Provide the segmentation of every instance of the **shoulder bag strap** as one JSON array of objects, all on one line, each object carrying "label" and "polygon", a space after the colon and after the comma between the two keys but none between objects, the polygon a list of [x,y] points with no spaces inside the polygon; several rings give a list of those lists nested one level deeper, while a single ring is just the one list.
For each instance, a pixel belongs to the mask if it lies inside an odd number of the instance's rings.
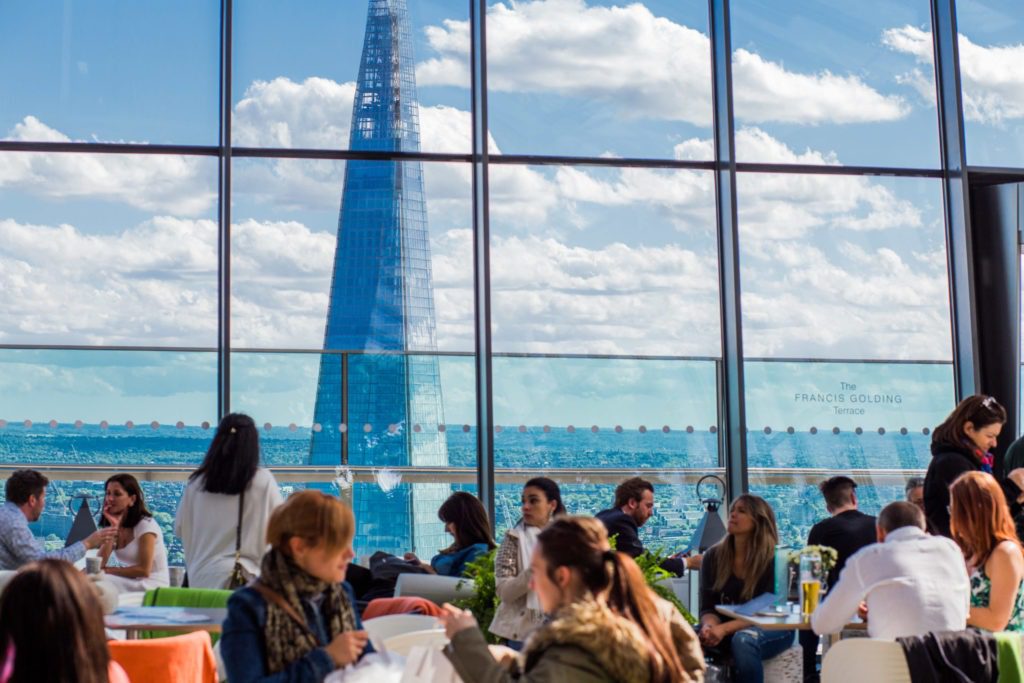
[{"label": "shoulder bag strap", "polygon": [[242,527],[242,522],[244,499],[245,492],[244,489],[240,494],[238,510],[237,524],[236,529],[236,543],[234,560],[237,564],[240,559],[240,551]]},{"label": "shoulder bag strap", "polygon": [[282,609],[302,630],[307,637],[313,642],[316,648],[322,645],[316,635],[297,611],[284,597],[258,580],[249,584],[249,586],[258,592],[267,602],[271,602]]}]

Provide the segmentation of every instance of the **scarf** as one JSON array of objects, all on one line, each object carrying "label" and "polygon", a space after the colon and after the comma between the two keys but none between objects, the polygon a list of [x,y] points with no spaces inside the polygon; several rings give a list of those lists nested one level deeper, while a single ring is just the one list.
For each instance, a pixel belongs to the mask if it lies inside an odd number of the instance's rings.
[{"label": "scarf", "polygon": [[[339,633],[355,630],[356,621],[354,611],[341,584],[329,584],[312,576],[300,568],[289,558],[272,548],[263,557],[259,582],[283,597],[300,615],[305,616],[304,601],[321,594],[324,596],[320,606],[330,641]],[[264,636],[268,670],[270,674],[278,673],[291,663],[300,659],[314,649],[328,643],[316,643],[316,638],[296,623],[285,610],[272,602],[268,602]]]},{"label": "scarf", "polygon": [[963,442],[965,447],[968,448],[975,458],[980,464],[981,471],[991,474],[993,473],[994,459],[994,455],[990,452],[984,452],[968,441],[964,440]]},{"label": "scarf", "polygon": [[[537,539],[541,531],[540,527],[529,526],[521,522],[513,529],[518,539],[520,572],[525,572],[531,567],[532,557],[537,544]],[[538,595],[530,589],[527,593],[527,607],[538,613],[543,612]]]}]

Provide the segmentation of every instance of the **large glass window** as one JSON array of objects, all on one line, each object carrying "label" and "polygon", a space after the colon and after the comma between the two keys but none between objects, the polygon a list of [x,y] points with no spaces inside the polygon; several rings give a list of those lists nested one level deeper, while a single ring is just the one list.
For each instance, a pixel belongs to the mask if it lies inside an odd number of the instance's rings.
[{"label": "large glass window", "polygon": [[902,1],[878,0],[850,3],[843,0],[825,0],[787,5],[784,12],[772,0],[737,0],[731,3],[734,103],[737,126],[736,145],[738,161],[806,164],[937,167],[939,159],[929,4],[926,0]]},{"label": "large glass window", "polygon": [[741,174],[738,179],[738,205],[740,214],[748,460],[751,490],[766,497],[776,510],[785,542],[802,544],[811,525],[826,513],[816,485],[833,473],[851,474],[858,482],[861,508],[872,514],[887,502],[900,498],[904,479],[927,468],[931,429],[943,419],[954,403],[949,309],[940,182],[930,179]]}]

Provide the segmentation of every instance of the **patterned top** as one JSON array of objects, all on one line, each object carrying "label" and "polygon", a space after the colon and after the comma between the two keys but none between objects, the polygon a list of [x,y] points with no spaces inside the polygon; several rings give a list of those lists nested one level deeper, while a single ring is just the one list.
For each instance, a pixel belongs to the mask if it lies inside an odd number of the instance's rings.
[{"label": "patterned top", "polygon": [[27,563],[45,558],[55,558],[75,562],[85,556],[85,546],[81,541],[52,552],[45,552],[41,541],[32,534],[25,516],[19,507],[8,500],[0,508],[0,570],[15,570]]},{"label": "patterned top", "polygon": [[[988,607],[990,603],[991,581],[984,571],[984,565],[977,567],[970,575],[971,591],[970,606],[975,607]],[[1009,621],[1004,631],[1024,631],[1024,590],[1018,589],[1016,598]]]}]

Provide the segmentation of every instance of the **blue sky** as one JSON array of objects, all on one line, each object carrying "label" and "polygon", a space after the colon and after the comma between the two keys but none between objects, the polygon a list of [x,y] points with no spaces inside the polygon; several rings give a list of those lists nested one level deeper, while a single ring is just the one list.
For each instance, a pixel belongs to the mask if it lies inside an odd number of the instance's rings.
[{"label": "blue sky", "polygon": [[[492,174],[494,345],[495,351],[707,356],[719,355],[712,178],[702,172],[572,167],[493,167]],[[216,337],[216,161],[201,158],[55,156],[0,154],[0,265],[5,293],[0,343],[214,346]],[[743,175],[739,186],[746,348],[750,356],[950,360],[940,184],[919,179]],[[490,4],[489,16],[491,137],[495,152],[625,156],[703,160],[712,157],[705,3],[523,0]],[[783,13],[775,2],[733,1],[738,155],[742,161],[935,167],[938,159],[935,111],[930,98],[928,2],[798,2]],[[219,42],[217,4],[194,2],[7,3],[0,7],[0,63],[14,66],[0,70],[0,135],[21,140],[57,139],[216,144]],[[234,341],[238,346],[317,349],[321,344],[344,163],[239,159],[234,168]],[[236,3],[234,44],[235,142],[255,146],[344,147],[365,20],[364,2]],[[607,371],[600,400],[572,363],[507,369],[497,405],[508,422],[576,422],[617,420],[712,423],[714,390],[685,367],[658,370],[657,363]],[[91,412],[146,412],[163,421],[205,416],[211,392],[177,371],[180,358],[159,355],[112,372],[107,362],[81,362],[82,351],[28,363],[6,360],[9,387],[32,387],[39,398],[31,408],[13,394],[0,413],[67,414],[92,394]],[[1024,106],[1024,76],[995,83],[990,67],[1024,56],[1023,10],[1008,2],[960,3],[970,161],[991,164],[1018,163]],[[417,61],[424,151],[468,152],[467,2],[409,1]],[[440,349],[472,349],[469,174],[461,164],[425,164]],[[311,420],[316,357],[297,355],[239,363],[237,402],[276,423]],[[466,363],[450,362],[446,408],[454,422],[472,420],[472,376]],[[937,379],[870,367],[866,385],[896,381],[934,390]],[[945,411],[949,400],[921,389],[912,422]],[[677,378],[655,393],[637,392],[652,372]],[[751,411],[761,421],[782,422],[784,415]],[[688,383],[701,390],[685,400],[675,398]],[[820,385],[833,383],[832,369],[821,369]]]}]

